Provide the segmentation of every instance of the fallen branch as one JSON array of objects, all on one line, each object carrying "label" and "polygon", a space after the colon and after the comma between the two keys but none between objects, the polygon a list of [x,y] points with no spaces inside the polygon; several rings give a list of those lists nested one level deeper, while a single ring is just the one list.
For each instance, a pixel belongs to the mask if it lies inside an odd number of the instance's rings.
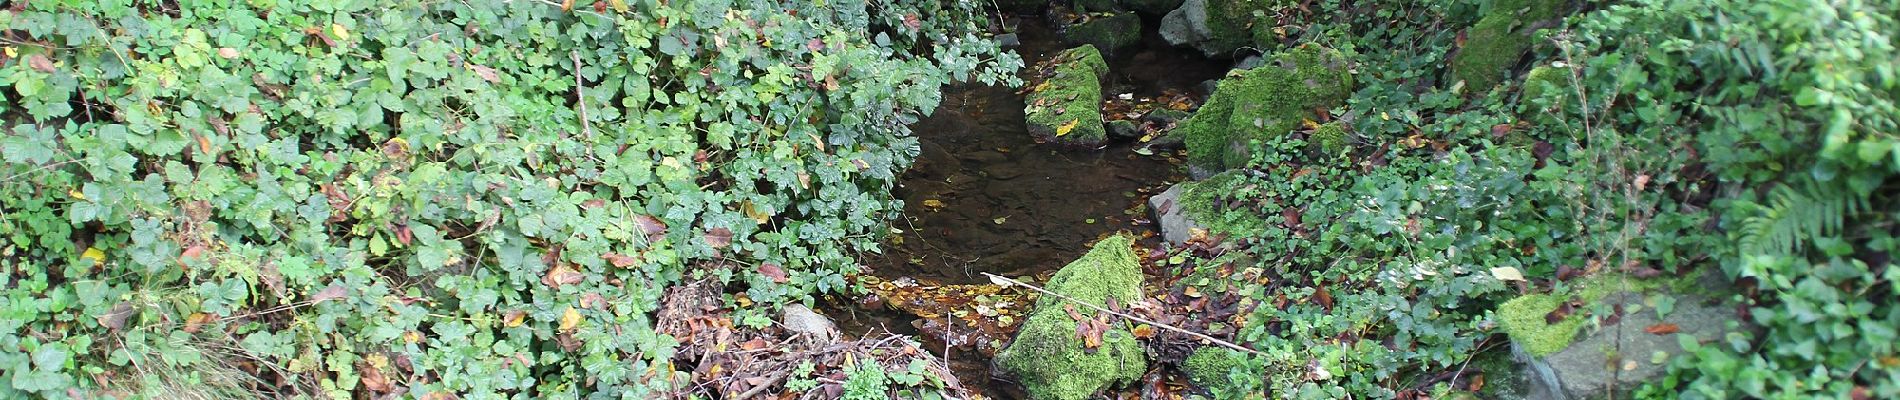
[{"label": "fallen branch", "polygon": [[1257,355],[1262,354],[1258,351],[1200,333],[1191,331],[1185,329],[1108,309],[1102,306],[1080,301],[1068,296],[1052,292],[1042,288],[1009,278],[983,272],[992,282],[1000,286],[1021,286],[1043,294],[1092,308],[1096,310],[1165,329],[1181,333],[1226,347],[1234,350]]},{"label": "fallen branch", "polygon": [[571,50],[570,54],[574,67],[572,72],[576,82],[576,94],[579,110],[579,116],[583,129],[583,137],[592,140],[591,124],[588,120],[584,89],[581,73],[581,60],[577,50]]}]

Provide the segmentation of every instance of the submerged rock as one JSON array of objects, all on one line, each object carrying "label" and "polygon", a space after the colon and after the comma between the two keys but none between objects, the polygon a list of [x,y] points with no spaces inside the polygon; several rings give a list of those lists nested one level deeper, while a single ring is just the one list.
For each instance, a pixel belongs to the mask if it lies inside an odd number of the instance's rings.
[{"label": "submerged rock", "polygon": [[1141,24],[1140,18],[1131,12],[1123,12],[1107,16],[1097,16],[1069,27],[1064,33],[1064,39],[1071,43],[1092,45],[1102,52],[1108,54],[1115,54],[1140,42]]},{"label": "submerged rock", "polygon": [[[1101,333],[1099,346],[1090,349],[1077,333],[1079,323],[1072,313],[1091,319],[1101,318],[1094,309],[1051,296],[1042,296],[1012,343],[997,354],[996,361],[1001,370],[1017,377],[1035,399],[1081,400],[1105,389],[1135,381],[1146,371],[1146,359],[1142,349],[1123,322],[1110,318],[1110,328]],[[1119,235],[1100,240],[1088,253],[1059,270],[1044,287],[1048,290],[1088,304],[1103,305],[1111,298],[1125,305],[1141,299],[1142,274],[1129,237]]]},{"label": "submerged rock", "polygon": [[1508,70],[1530,49],[1534,41],[1531,36],[1536,30],[1549,26],[1548,22],[1560,17],[1563,10],[1568,4],[1568,0],[1499,0],[1493,5],[1478,22],[1466,30],[1466,43],[1451,59],[1451,82],[1464,82],[1464,89],[1476,93],[1487,91],[1504,80]]},{"label": "submerged rock", "polygon": [[1101,80],[1107,74],[1108,66],[1094,45],[1083,45],[1057,54],[1053,60],[1055,71],[1045,82],[1039,85],[1027,96],[1025,112],[1029,130],[1038,140],[1080,147],[1098,147],[1106,137],[1101,110]]},{"label": "submerged rock", "polygon": [[1107,125],[1107,133],[1109,137],[1120,139],[1133,139],[1140,136],[1140,128],[1133,120],[1116,120],[1110,121]]},{"label": "submerged rock", "polygon": [[1236,73],[1221,81],[1218,88],[1203,106],[1190,118],[1180,123],[1176,130],[1186,142],[1190,170],[1201,177],[1246,164],[1251,156],[1250,141],[1289,133],[1314,116],[1312,110],[1340,105],[1351,93],[1352,77],[1348,70],[1349,61],[1336,50],[1309,44],[1273,55],[1264,67]]}]

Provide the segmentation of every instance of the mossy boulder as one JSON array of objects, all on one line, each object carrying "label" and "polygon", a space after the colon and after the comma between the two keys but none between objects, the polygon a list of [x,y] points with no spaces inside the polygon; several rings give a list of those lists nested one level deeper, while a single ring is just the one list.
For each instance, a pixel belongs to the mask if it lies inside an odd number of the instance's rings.
[{"label": "mossy boulder", "polygon": [[1477,23],[1467,29],[1465,44],[1451,60],[1451,83],[1464,82],[1464,89],[1475,93],[1487,91],[1503,81],[1508,72],[1532,46],[1534,30],[1549,26],[1549,22],[1561,16],[1568,4],[1568,0],[1498,0]]},{"label": "mossy boulder", "polygon": [[1178,8],[1183,4],[1183,0],[1121,0],[1117,3],[1124,9],[1140,12],[1152,15],[1162,15]]},{"label": "mossy boulder", "polygon": [[1041,141],[1080,147],[1093,147],[1099,145],[1107,138],[1100,109],[1102,95],[1101,80],[1107,75],[1108,68],[1099,51],[1092,45],[1084,45],[1058,53],[1053,60],[1055,72],[1027,96],[1025,113],[1030,133]]},{"label": "mossy boulder", "polygon": [[1139,42],[1142,28],[1140,18],[1132,12],[1122,12],[1117,14],[1093,16],[1087,20],[1069,27],[1064,33],[1064,39],[1073,44],[1088,44],[1107,54],[1115,54]]},{"label": "mossy boulder", "polygon": [[1281,24],[1272,16],[1281,15],[1285,11],[1299,6],[1299,2],[1291,0],[1187,0],[1163,18],[1161,32],[1164,39],[1175,45],[1193,47],[1201,50],[1209,56],[1230,57],[1238,50],[1244,48],[1273,48],[1280,40]]},{"label": "mossy boulder", "polygon": [[1257,210],[1235,209],[1227,206],[1223,198],[1241,191],[1243,186],[1250,184],[1241,170],[1232,170],[1210,176],[1202,180],[1184,183],[1185,187],[1180,196],[1179,205],[1187,218],[1205,228],[1209,233],[1238,236],[1261,235],[1270,224],[1266,215]]},{"label": "mossy boulder", "polygon": [[1203,388],[1212,389],[1224,389],[1232,382],[1228,377],[1230,372],[1241,365],[1244,355],[1228,349],[1211,346],[1199,348],[1189,355],[1181,364],[1181,369],[1193,384]]},{"label": "mossy boulder", "polygon": [[1275,54],[1263,67],[1235,73],[1222,80],[1207,102],[1191,117],[1177,126],[1176,133],[1183,135],[1189,155],[1190,172],[1199,179],[1227,169],[1244,166],[1251,156],[1250,141],[1290,133],[1305,120],[1314,119],[1313,110],[1338,106],[1351,94],[1352,80],[1348,61],[1336,50],[1309,44]]},{"label": "mossy boulder", "polygon": [[[1118,323],[1102,335],[1100,346],[1090,349],[1077,335],[1078,322],[1069,314],[1070,302],[1053,296],[1042,296],[1010,345],[996,354],[996,361],[1001,370],[1015,376],[1034,398],[1048,400],[1081,400],[1102,390],[1136,381],[1146,370],[1146,359],[1141,347],[1123,324]],[[1141,298],[1142,274],[1129,237],[1119,235],[1100,240],[1088,253],[1059,270],[1044,288],[1087,304],[1104,305],[1111,297],[1121,304],[1131,304]],[[1074,311],[1091,319],[1098,312],[1089,307],[1074,304]]]}]

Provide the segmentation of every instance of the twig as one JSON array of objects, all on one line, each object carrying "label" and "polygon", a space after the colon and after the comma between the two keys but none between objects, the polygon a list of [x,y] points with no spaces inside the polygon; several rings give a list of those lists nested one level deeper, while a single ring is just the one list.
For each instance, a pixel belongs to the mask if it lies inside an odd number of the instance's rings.
[{"label": "twig", "polygon": [[780,371],[768,377],[765,383],[755,386],[747,391],[734,398],[737,399],[749,399],[769,388],[775,385],[788,374],[786,371]]},{"label": "twig", "polygon": [[1102,306],[1080,301],[1068,296],[1052,292],[1042,288],[1009,278],[983,272],[981,274],[1004,286],[1022,286],[1043,294],[1052,296],[1114,315],[1185,334],[1235,350],[1256,355],[1263,354],[1258,351],[1200,333],[1191,331],[1185,329],[1108,309]]},{"label": "twig", "polygon": [[576,83],[576,96],[579,108],[579,115],[581,123],[583,127],[583,137],[590,140],[592,139],[591,127],[588,120],[584,89],[580,70],[581,66],[580,57],[577,50],[570,50],[570,54],[574,67],[572,72]]}]

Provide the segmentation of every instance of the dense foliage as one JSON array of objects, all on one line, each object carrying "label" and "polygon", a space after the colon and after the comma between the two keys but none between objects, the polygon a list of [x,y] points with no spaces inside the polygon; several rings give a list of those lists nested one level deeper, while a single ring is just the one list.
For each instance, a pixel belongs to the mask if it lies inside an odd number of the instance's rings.
[{"label": "dense foliage", "polygon": [[971,33],[983,15],[973,1],[818,2],[606,0],[588,3],[523,0],[494,2],[21,1],[0,12],[0,84],[6,129],[0,145],[0,332],[0,397],[348,396],[352,393],[401,394],[423,398],[648,397],[682,382],[670,361],[674,340],[656,333],[649,315],[666,287],[689,277],[710,277],[743,286],[741,323],[764,325],[763,306],[810,301],[814,294],[844,290],[858,251],[873,250],[895,205],[887,191],[918,149],[904,126],[936,106],[939,87],[955,80],[1006,81],[1021,62]]},{"label": "dense foliage", "polygon": [[[1562,21],[1531,26],[1535,43],[1513,53],[1476,55],[1510,61],[1501,84],[1474,85],[1448,61],[1495,49],[1461,33],[1497,16],[1547,12],[1519,1],[1329,1],[1295,41],[1336,47],[1358,60],[1355,95],[1329,113],[1348,126],[1352,150],[1342,154],[1307,142],[1332,140],[1312,123],[1256,141],[1249,166],[1200,185],[1219,185],[1191,203],[1217,210],[1209,225],[1248,250],[1206,263],[1239,262],[1245,295],[1260,305],[1234,336],[1263,350],[1212,390],[1217,397],[1243,397],[1271,390],[1278,397],[1405,397],[1441,393],[1475,358],[1507,353],[1495,309],[1520,293],[1569,292],[1576,274],[1669,281],[1715,270],[1738,282],[1739,322],[1760,325],[1764,334],[1690,345],[1692,354],[1674,358],[1669,377],[1635,392],[1656,398],[1878,398],[1900,396],[1900,357],[1893,345],[1900,316],[1896,261],[1900,157],[1894,32],[1900,4],[1892,1],[1675,1],[1565,2]],[[1578,312],[1600,320],[1612,311]]]}]

